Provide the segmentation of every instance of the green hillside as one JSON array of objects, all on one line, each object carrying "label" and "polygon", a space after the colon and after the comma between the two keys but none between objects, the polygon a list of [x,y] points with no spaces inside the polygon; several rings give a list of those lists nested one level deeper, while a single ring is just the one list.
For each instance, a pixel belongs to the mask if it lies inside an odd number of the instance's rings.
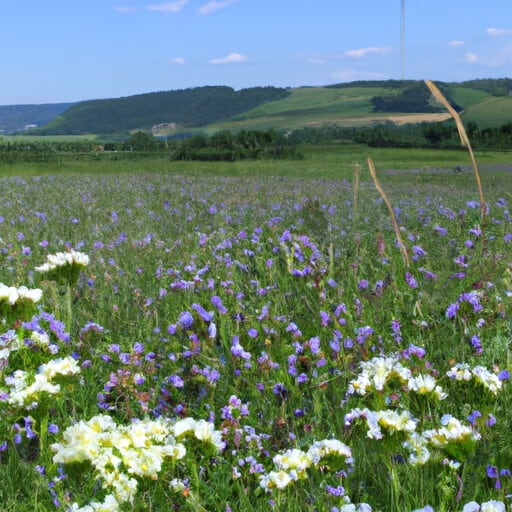
[{"label": "green hillside", "polygon": [[474,104],[467,109],[463,115],[464,122],[475,122],[479,128],[487,128],[501,126],[512,121],[512,95],[502,97],[497,97],[489,96],[479,103]]},{"label": "green hillside", "polygon": [[[154,133],[172,135],[201,131],[212,132],[223,129],[235,130],[248,129],[292,129],[327,125],[348,126],[364,126],[386,121],[401,125],[443,121],[448,117],[445,109],[433,99],[423,81],[410,81],[389,80],[385,81],[363,81],[318,87],[302,87],[286,89],[271,87],[256,87],[238,91],[226,86],[210,86],[181,90],[151,93],[121,98],[87,101],[76,103],[45,126],[32,132],[42,135],[121,134],[137,130],[150,131],[157,125],[164,125]],[[454,83],[437,83],[442,91],[467,122],[476,122],[479,128],[498,127],[512,119],[512,79],[486,79]]]},{"label": "green hillside", "polygon": [[230,117],[269,101],[273,101],[286,97],[289,93],[286,89],[271,87],[258,87],[236,91],[230,87],[220,86],[209,86],[182,90],[151,93],[113,99],[86,101],[75,104],[62,115],[57,117],[44,128],[37,130],[37,133],[50,135],[95,133],[102,134],[142,129],[150,131],[153,126],[161,124],[175,124],[185,128],[206,125],[224,117]]}]

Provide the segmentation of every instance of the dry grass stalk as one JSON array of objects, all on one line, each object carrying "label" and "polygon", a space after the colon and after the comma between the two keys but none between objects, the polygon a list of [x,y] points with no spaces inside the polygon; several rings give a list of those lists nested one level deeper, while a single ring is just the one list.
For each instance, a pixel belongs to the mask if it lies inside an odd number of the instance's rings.
[{"label": "dry grass stalk", "polygon": [[480,177],[477,164],[471,145],[461,118],[435,84],[429,80],[424,80],[433,95],[448,111],[456,123],[462,145],[468,149],[477,183],[479,193],[481,208],[482,223],[485,224],[486,216],[486,206]]},{"label": "dry grass stalk", "polygon": [[354,162],[354,172],[353,195],[353,221],[355,225],[358,219],[359,213],[358,203],[359,201],[360,176],[361,166],[359,162]]},{"label": "dry grass stalk", "polygon": [[407,267],[411,264],[410,263],[409,257],[405,246],[401,237],[400,231],[393,208],[390,201],[380,183],[378,179],[375,167],[371,158],[368,156],[368,165],[375,187],[380,194],[384,201],[388,209],[391,219],[397,240],[399,244],[404,262]]}]

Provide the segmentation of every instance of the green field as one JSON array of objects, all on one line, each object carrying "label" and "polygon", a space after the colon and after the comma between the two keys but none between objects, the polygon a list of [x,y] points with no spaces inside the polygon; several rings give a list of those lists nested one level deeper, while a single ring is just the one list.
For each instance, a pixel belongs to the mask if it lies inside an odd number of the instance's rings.
[{"label": "green field", "polygon": [[472,121],[476,123],[481,128],[500,126],[512,122],[512,96],[507,96],[505,97],[490,97],[468,108],[464,114],[463,119],[465,123]]},{"label": "green field", "polygon": [[[512,389],[510,384],[512,335],[512,176],[510,152],[477,152],[487,208],[482,211],[470,161],[465,151],[374,149],[354,145],[302,146],[303,160],[260,160],[226,163],[172,162],[157,153],[127,160],[103,152],[90,161],[68,159],[56,164],[21,164],[0,166],[0,399],[0,495],[2,512],[235,512],[421,512],[504,511],[512,503]],[[384,196],[378,192],[365,161],[372,157]]]}]

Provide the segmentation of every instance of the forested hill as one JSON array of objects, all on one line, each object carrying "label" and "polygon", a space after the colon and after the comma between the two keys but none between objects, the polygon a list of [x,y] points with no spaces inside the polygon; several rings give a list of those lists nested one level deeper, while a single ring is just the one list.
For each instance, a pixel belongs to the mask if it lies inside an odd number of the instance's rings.
[{"label": "forested hill", "polygon": [[79,102],[57,117],[46,126],[32,133],[58,135],[62,134],[107,133],[119,132],[134,129],[151,129],[152,126],[164,123],[175,123],[181,126],[203,126],[241,113],[254,108],[264,103],[285,98],[291,93],[286,89],[273,87],[259,87],[244,89],[238,91],[226,86],[207,86],[188,89],[144,94],[114,99],[95,100]]}]

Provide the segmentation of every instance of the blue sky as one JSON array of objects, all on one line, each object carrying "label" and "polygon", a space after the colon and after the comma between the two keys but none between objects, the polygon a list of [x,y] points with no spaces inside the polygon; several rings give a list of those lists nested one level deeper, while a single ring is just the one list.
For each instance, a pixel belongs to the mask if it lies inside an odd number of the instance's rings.
[{"label": "blue sky", "polygon": [[[322,85],[358,80],[402,78],[400,0],[9,0],[5,0],[0,7],[2,66],[0,85],[0,105],[67,102],[210,85],[227,85],[236,89],[269,85],[287,87]],[[512,76],[512,0],[405,0],[405,31],[404,78],[452,81]]]}]

